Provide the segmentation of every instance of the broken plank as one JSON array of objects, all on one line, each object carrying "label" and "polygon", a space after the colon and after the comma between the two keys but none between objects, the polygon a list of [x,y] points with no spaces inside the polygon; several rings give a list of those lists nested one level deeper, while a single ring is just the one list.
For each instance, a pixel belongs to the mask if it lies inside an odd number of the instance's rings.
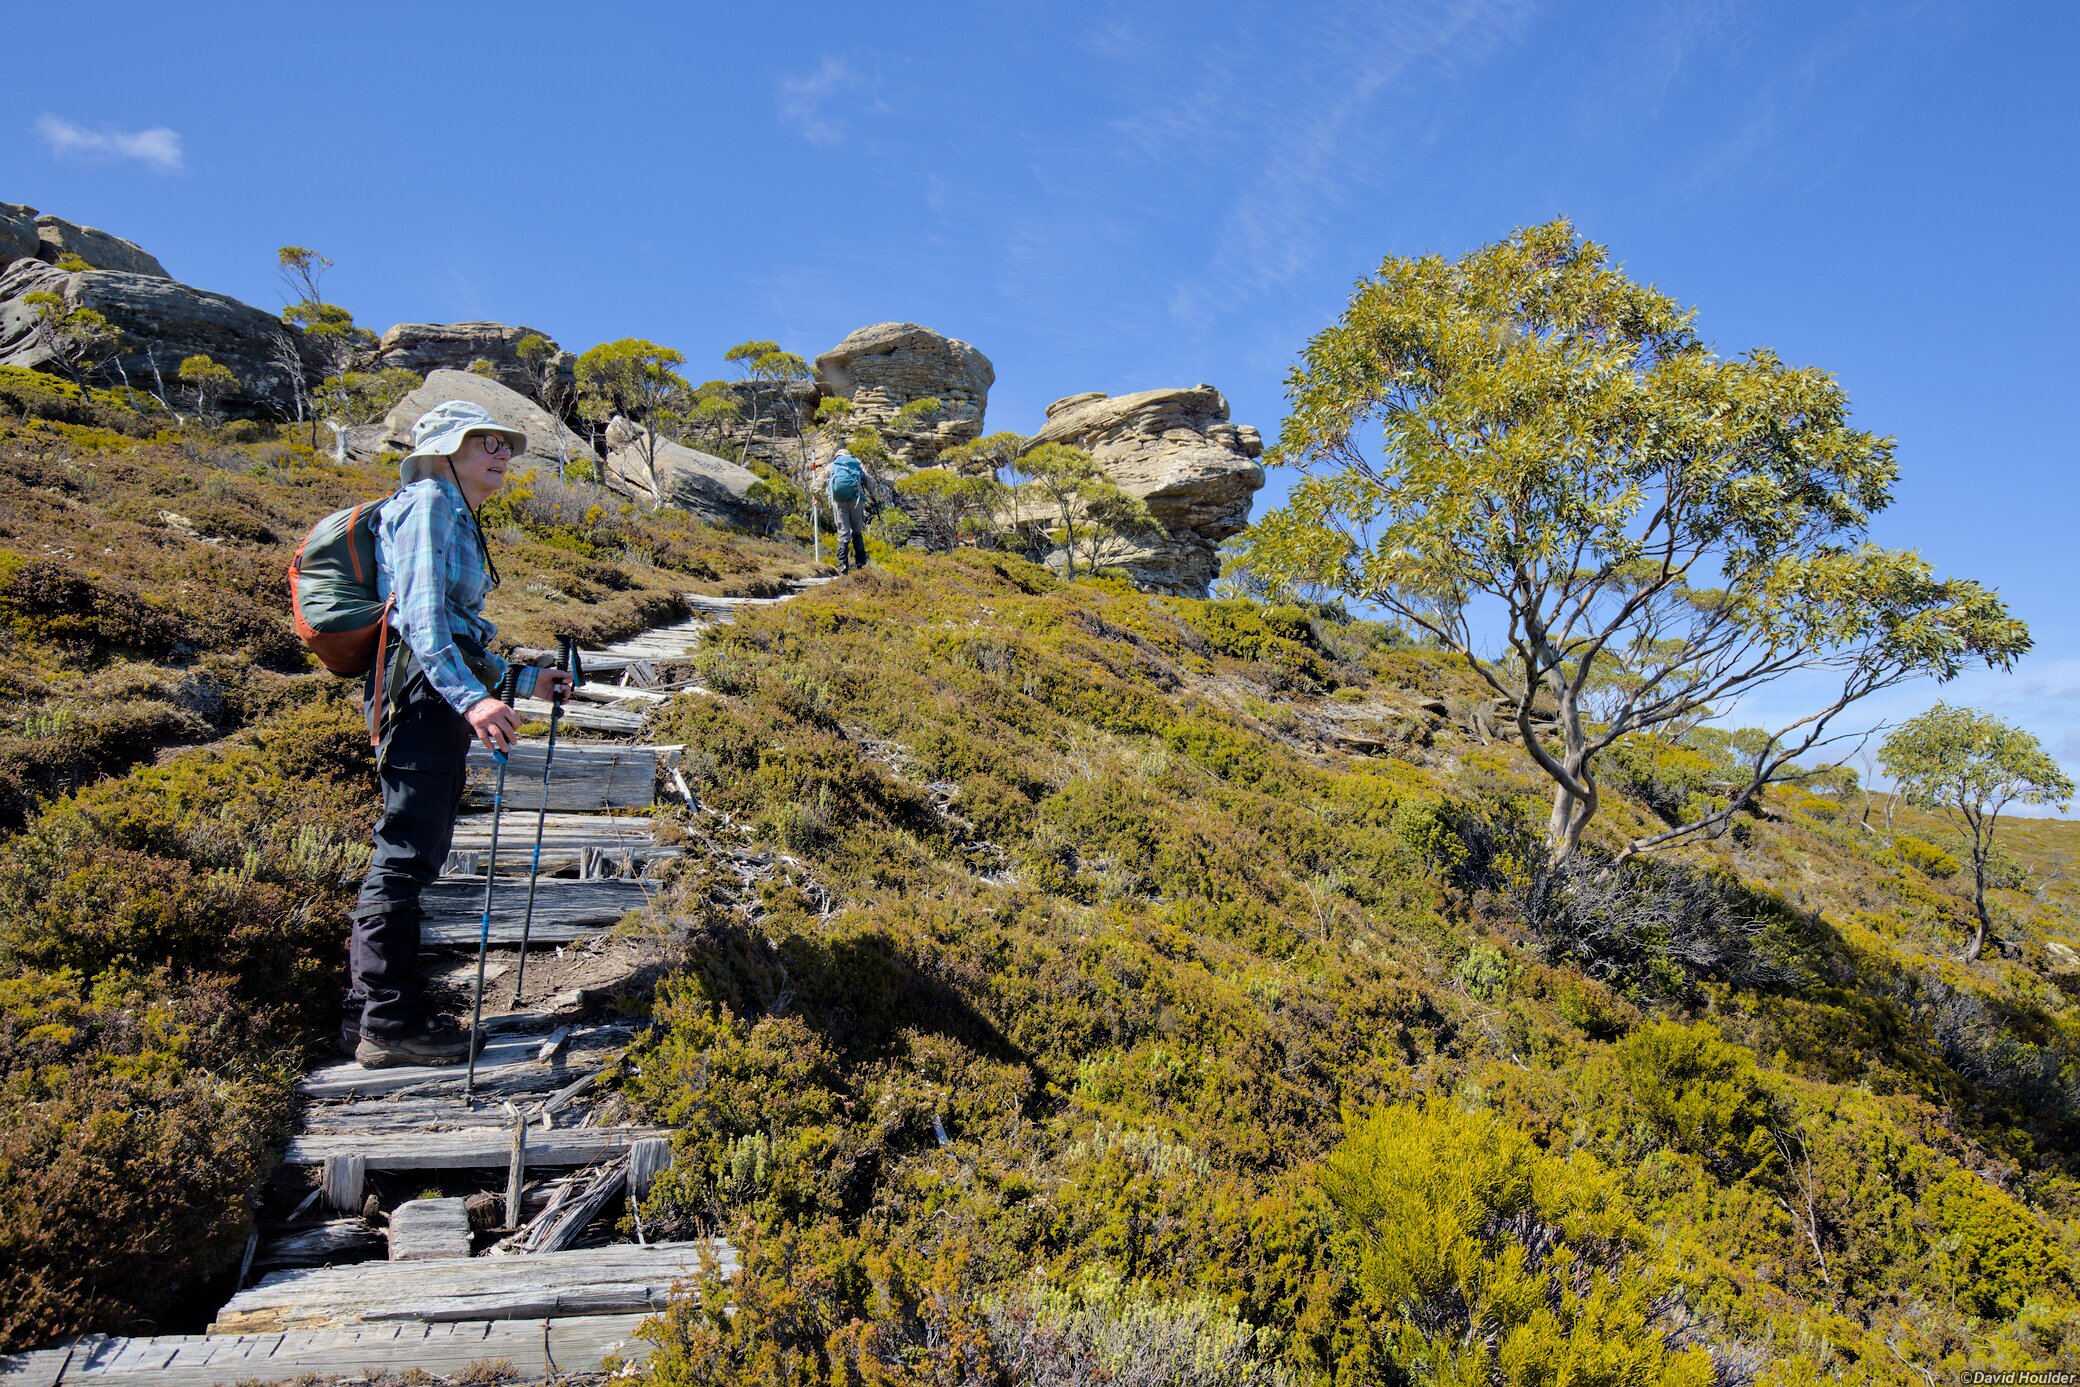
[{"label": "broken plank", "polygon": [[[647,905],[650,888],[639,879],[613,878],[578,880],[543,878],[536,881],[530,943],[566,943],[614,925],[628,911]],[[422,947],[476,945],[482,931],[483,882],[481,878],[441,878],[423,889],[420,902],[425,913],[420,936]],[[491,943],[519,944],[527,912],[528,888],[523,879],[494,888],[490,926]]]},{"label": "broken plank", "polygon": [[459,1378],[503,1359],[525,1378],[597,1370],[608,1355],[635,1363],[646,1360],[651,1347],[635,1335],[643,1316],[624,1314],[432,1324],[397,1323],[257,1335],[188,1335],[104,1340],[107,1352],[88,1363],[64,1348],[0,1357],[0,1382],[9,1387],[55,1387],[61,1382],[130,1387],[212,1387],[242,1382],[374,1377],[411,1370]]},{"label": "broken plank", "polygon": [[[489,1169],[508,1164],[511,1127],[487,1125],[488,1114],[479,1114],[472,1124],[451,1129],[395,1132],[306,1132],[291,1139],[283,1160],[288,1166],[315,1166],[342,1152],[362,1156],[369,1171]],[[528,1131],[525,1157],[530,1168],[590,1165],[617,1156],[640,1140],[670,1137],[671,1128],[651,1126],[602,1126]]]},{"label": "broken plank", "polygon": [[465,1199],[458,1197],[411,1200],[397,1206],[390,1215],[388,1257],[391,1262],[417,1260],[468,1258],[471,1246],[470,1224]]},{"label": "broken plank", "polygon": [[716,1258],[724,1275],[735,1274],[735,1251],[718,1239],[639,1246],[624,1244],[529,1257],[456,1257],[277,1272],[235,1296],[220,1310],[211,1331],[220,1334],[274,1333],[401,1320],[501,1320],[551,1317],[566,1304],[588,1313],[611,1314],[610,1303],[651,1310],[662,1308],[674,1282],[690,1282],[699,1275],[703,1252]]},{"label": "broken plank", "polygon": [[312,1227],[271,1231],[260,1242],[254,1264],[260,1270],[343,1263],[384,1256],[384,1235],[359,1217],[334,1219]]},{"label": "broken plank", "polygon": [[[553,761],[547,804],[550,812],[590,812],[646,808],[654,802],[658,764],[666,748],[626,744],[558,743]],[[505,810],[538,810],[543,801],[541,782],[547,742],[529,739],[509,752],[505,786]],[[480,745],[472,745],[468,755],[466,802],[485,808],[490,805],[496,781],[497,764]],[[502,838],[514,828],[509,824],[502,829]]]}]

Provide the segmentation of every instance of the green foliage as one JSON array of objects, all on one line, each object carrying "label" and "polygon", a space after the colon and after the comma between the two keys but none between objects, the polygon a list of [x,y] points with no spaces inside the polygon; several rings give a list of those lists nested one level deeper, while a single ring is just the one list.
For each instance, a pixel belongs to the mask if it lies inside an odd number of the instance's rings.
[{"label": "green foliage", "polygon": [[21,302],[31,308],[31,333],[34,343],[47,353],[52,364],[76,385],[83,386],[114,360],[122,348],[123,334],[98,311],[72,304],[65,296],[37,290],[21,296]]},{"label": "green foliage", "polygon": [[204,352],[190,356],[182,360],[177,377],[187,389],[196,413],[206,421],[213,421],[216,417],[215,405],[226,395],[241,389],[241,382],[229,368],[221,365]]},{"label": "green foliage", "polygon": [[1893,849],[1903,862],[1928,876],[1942,878],[1954,876],[1961,870],[1961,864],[1951,854],[1936,846],[1909,835],[1897,835],[1893,841]]},{"label": "green foliage", "polygon": [[85,386],[45,373],[14,366],[0,366],[0,407],[23,417],[112,430],[127,434],[150,434],[166,422],[165,412],[147,396]]},{"label": "green foliage", "polygon": [[1434,1381],[1503,1383],[1706,1384],[1714,1381],[1711,1359],[1699,1349],[1676,1353],[1650,1322],[1652,1308],[1640,1252],[1647,1240],[1614,1175],[1584,1153],[1564,1160],[1540,1151],[1521,1130],[1492,1115],[1437,1102],[1389,1107],[1359,1121],[1323,1165],[1322,1180],[1354,1234],[1357,1284],[1403,1372]]},{"label": "green foliage", "polygon": [[[1547,847],[1564,857],[1598,810],[1595,765],[1619,738],[1695,722],[1715,705],[1791,668],[1824,669],[1842,682],[1815,713],[1774,735],[1720,808],[1632,840],[1637,852],[1717,827],[1825,736],[1831,718],[1864,696],[1924,673],[1947,677],[1976,662],[2003,669],[2030,647],[2027,632],[1991,591],[1966,580],[1938,581],[1919,556],[1866,543],[1867,520],[1887,504],[1896,474],[1890,440],[1849,426],[1847,396],[1826,372],[1788,367],[1765,349],[1723,361],[1705,349],[1689,310],[1629,278],[1563,220],[1525,229],[1457,260],[1389,258],[1357,291],[1340,321],[1311,340],[1288,384],[1294,406],[1273,456],[1308,474],[1249,532],[1247,565],[1270,583],[1312,584],[1380,605],[1466,659],[1518,715],[1547,719],[1519,736],[1554,788]],[[1467,618],[1486,603],[1506,622],[1504,661],[1481,663],[1483,636]],[[1376,426],[1385,446],[1369,457],[1360,438]]]},{"label": "green foliage", "polygon": [[1689,1026],[1662,1020],[1634,1031],[1617,1046],[1617,1061],[1634,1111],[1658,1139],[1719,1169],[1741,1172],[1763,1162],[1770,1150],[1770,1124],[1777,1118],[1777,1104],[1762,1079],[1753,1052],[1725,1041],[1716,1027],[1704,1021]]},{"label": "green foliage", "polygon": [[693,400],[688,383],[673,369],[686,361],[682,353],[643,339],[625,338],[595,346],[580,356],[575,367],[579,413],[586,419],[604,426],[618,413],[640,428],[638,440],[654,499],[663,500],[656,468],[656,452],[664,430],[676,427]]},{"label": "green foliage", "polygon": [[894,483],[899,503],[916,518],[918,530],[928,548],[945,552],[966,543],[985,543],[994,535],[996,511],[1005,498],[1005,488],[992,477],[965,475],[940,466],[915,471]]}]

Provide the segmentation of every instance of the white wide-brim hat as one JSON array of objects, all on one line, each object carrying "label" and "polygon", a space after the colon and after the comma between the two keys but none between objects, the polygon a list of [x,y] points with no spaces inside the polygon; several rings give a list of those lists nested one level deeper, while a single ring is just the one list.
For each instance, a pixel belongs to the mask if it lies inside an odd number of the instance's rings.
[{"label": "white wide-brim hat", "polygon": [[414,465],[419,459],[452,456],[470,433],[492,433],[502,435],[510,441],[516,457],[527,449],[527,435],[522,431],[502,425],[481,405],[469,401],[449,400],[437,404],[425,412],[413,425],[413,449],[399,462],[400,481],[407,484],[413,479]]}]

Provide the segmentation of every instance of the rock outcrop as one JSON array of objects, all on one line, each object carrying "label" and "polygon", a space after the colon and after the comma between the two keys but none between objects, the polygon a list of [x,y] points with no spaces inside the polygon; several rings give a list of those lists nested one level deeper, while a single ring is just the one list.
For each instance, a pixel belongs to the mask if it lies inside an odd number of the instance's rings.
[{"label": "rock outcrop", "polygon": [[132,242],[95,228],[82,226],[48,214],[34,218],[40,245],[37,255],[53,265],[64,255],[75,255],[93,269],[165,279],[172,278],[156,258]]},{"label": "rock outcrop", "polygon": [[15,260],[39,258],[40,240],[36,225],[37,209],[19,204],[0,203],[0,270],[4,270]]},{"label": "rock outcrop", "polygon": [[1227,399],[1210,384],[1185,388],[1150,390],[1112,397],[1094,391],[1066,397],[1049,406],[1047,421],[1026,446],[1055,442],[1084,448],[1122,489],[1144,500],[1166,532],[1165,539],[1120,561],[1142,588],[1203,599],[1219,569],[1217,544],[1247,527],[1253,496],[1264,483],[1261,439],[1256,428],[1230,422]]},{"label": "rock outcrop", "polygon": [[851,400],[855,421],[884,429],[903,405],[925,398],[938,398],[943,411],[920,428],[890,434],[891,451],[899,461],[912,466],[931,466],[945,448],[981,435],[989,388],[994,384],[994,370],[988,359],[973,346],[914,323],[888,323],[859,328],[814,361],[815,377],[827,393]]},{"label": "rock outcrop", "polygon": [[607,427],[607,484],[634,496],[685,509],[711,523],[742,528],[762,528],[767,518],[765,509],[750,499],[751,488],[759,482],[758,476],[740,464],[678,444],[659,439],[656,446],[654,479],[649,470],[642,445],[647,431],[618,416]]},{"label": "rock outcrop", "polygon": [[426,411],[444,400],[465,400],[481,405],[497,420],[526,432],[528,447],[515,461],[512,470],[533,466],[555,474],[563,460],[573,460],[589,472],[597,456],[587,442],[527,396],[491,379],[462,370],[434,369],[422,385],[408,394],[386,415],[377,443],[403,452],[410,448],[412,427]]},{"label": "rock outcrop", "polygon": [[299,334],[267,311],[160,276],[102,270],[67,272],[37,260],[22,259],[0,272],[0,364],[43,369],[53,364],[53,353],[37,338],[35,309],[22,300],[32,291],[56,294],[71,308],[87,308],[99,312],[122,333],[121,350],[110,374],[164,395],[175,390],[179,363],[190,355],[205,353],[237,375],[241,386],[222,402],[233,415],[271,414],[283,417],[292,412],[297,371],[301,369]]},{"label": "rock outcrop", "polygon": [[[476,360],[489,361],[498,382],[525,395],[533,392],[535,369],[520,357],[516,346],[525,337],[540,330],[491,322],[463,322],[448,324],[401,323],[383,333],[375,349],[357,364],[363,369],[376,370],[402,368],[424,376],[440,370],[465,371]],[[568,381],[574,380],[575,355],[559,350],[553,357],[555,369]]]}]

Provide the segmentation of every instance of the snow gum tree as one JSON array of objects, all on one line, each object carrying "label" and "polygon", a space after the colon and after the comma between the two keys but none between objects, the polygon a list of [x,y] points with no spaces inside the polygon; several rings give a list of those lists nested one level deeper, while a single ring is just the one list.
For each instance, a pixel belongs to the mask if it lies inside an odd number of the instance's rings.
[{"label": "snow gum tree", "polygon": [[1976,710],[1939,703],[1891,732],[1880,747],[1879,762],[1907,802],[1946,813],[1969,837],[1974,878],[1975,934],[1964,956],[1968,962],[1980,957],[1990,925],[1986,896],[1988,868],[2000,814],[2011,804],[2063,804],[2073,796],[2076,786],[2032,734]]},{"label": "snow gum tree", "polygon": [[1341,319],[1311,340],[1287,384],[1293,406],[1272,457],[1303,472],[1288,501],[1251,530],[1247,559],[1259,574],[1377,604],[1463,658],[1496,693],[1525,749],[1555,784],[1546,842],[1557,860],[1573,852],[1598,809],[1597,757],[1625,736],[1680,730],[1745,695],[1794,677],[1816,706],[1757,737],[1727,794],[1696,818],[1630,842],[1625,855],[1722,829],[1766,784],[1802,774],[1800,758],[1845,741],[1841,715],[1866,696],[1921,674],[1946,680],[1973,662],[2004,668],[2030,647],[2027,630],[1992,592],[1970,580],[1938,578],[1918,554],[1869,543],[1867,522],[1888,503],[1896,473],[1891,440],[1850,425],[1847,394],[1826,371],[1789,366],[1765,349],[1722,360],[1699,339],[1692,311],[1629,278],[1563,220],[1521,230],[1458,260],[1390,258],[1356,289]]}]

